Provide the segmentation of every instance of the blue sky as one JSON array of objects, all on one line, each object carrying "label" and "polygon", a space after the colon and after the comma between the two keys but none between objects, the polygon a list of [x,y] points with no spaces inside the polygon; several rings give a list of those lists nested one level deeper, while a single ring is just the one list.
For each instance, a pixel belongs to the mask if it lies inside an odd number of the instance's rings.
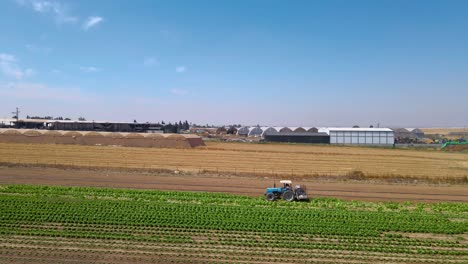
[{"label": "blue sky", "polygon": [[0,2],[0,117],[8,117],[17,105],[24,115],[60,115],[75,118],[82,116],[95,120],[138,121],[169,121],[188,120],[196,123],[225,124],[236,123],[255,125],[327,126],[368,125],[419,127],[446,126],[468,126],[468,1],[206,1],[110,1],[6,0]]}]

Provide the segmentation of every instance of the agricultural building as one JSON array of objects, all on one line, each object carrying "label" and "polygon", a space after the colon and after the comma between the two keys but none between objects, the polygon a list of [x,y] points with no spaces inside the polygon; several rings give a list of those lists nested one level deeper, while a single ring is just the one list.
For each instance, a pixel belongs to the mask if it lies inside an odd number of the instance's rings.
[{"label": "agricultural building", "polygon": [[17,119],[13,119],[7,118],[9,119],[0,119],[0,128],[4,128],[13,127],[16,120]]},{"label": "agricultural building", "polygon": [[421,130],[417,128],[407,128],[407,130],[409,130],[412,135],[416,138],[424,138],[425,136],[424,132]]},{"label": "agricultural building", "polygon": [[[240,135],[252,137],[257,137],[261,136],[265,141],[277,142],[317,143],[344,144],[360,144],[383,145],[394,144],[397,133],[388,128],[335,128],[299,127],[264,127],[257,126],[253,127],[240,127],[236,135]],[[401,129],[401,133],[414,137],[417,137],[413,133],[405,129]]]},{"label": "agricultural building", "polygon": [[278,142],[299,143],[313,143],[330,144],[330,137],[327,133],[301,132],[277,132],[279,133],[265,134],[263,137],[265,141],[270,142]]},{"label": "agricultural building", "polygon": [[265,137],[267,135],[278,134],[280,129],[282,128],[280,127],[269,127],[265,129],[264,128],[262,135],[260,136]]},{"label": "agricultural building", "polygon": [[251,137],[257,137],[261,136],[266,129],[268,129],[268,127],[261,127],[257,126],[255,127],[250,127],[249,130],[248,136]]},{"label": "agricultural building", "polygon": [[33,119],[21,119],[17,122],[16,120],[10,121],[10,125],[18,128],[27,129],[37,129],[60,130],[85,131],[96,131],[119,132],[148,132],[152,133],[157,132],[162,132],[168,129],[164,126],[159,124],[151,123],[125,122],[94,121],[59,120]]},{"label": "agricultural building", "polygon": [[124,133],[102,132],[57,131],[43,130],[6,129],[0,129],[0,142],[25,143],[63,144],[88,145],[118,146],[139,147],[170,148],[191,148],[205,145],[203,141],[200,137],[190,134],[171,134],[149,133]]},{"label": "agricultural building", "polygon": [[231,134],[233,135],[237,134],[238,129],[235,127],[231,126],[226,132],[227,134]]},{"label": "agricultural building", "polygon": [[404,128],[395,128],[391,129],[394,131],[394,137],[397,139],[414,139],[414,135],[408,130]]},{"label": "agricultural building", "polygon": [[280,129],[279,132],[282,133],[291,133],[294,131],[290,128],[288,127],[284,127]]},{"label": "agricultural building", "polygon": [[307,132],[311,132],[316,133],[318,132],[318,129],[315,127],[305,127],[303,128],[307,130]]},{"label": "agricultural building", "polygon": [[250,130],[248,126],[243,126],[245,127],[240,127],[237,131],[237,135],[242,136],[247,136],[249,134]]},{"label": "agricultural building", "polygon": [[227,134],[227,129],[224,127],[220,127],[216,129],[216,134]]},{"label": "agricultural building", "polygon": [[394,133],[391,129],[387,128],[324,128],[318,131],[327,133],[330,137],[330,144],[348,144],[371,145],[391,145],[395,143]]},{"label": "agricultural building", "polygon": [[393,129],[395,138],[399,143],[410,143],[416,141],[425,137],[425,135],[423,131],[419,129],[415,128],[395,128]]}]

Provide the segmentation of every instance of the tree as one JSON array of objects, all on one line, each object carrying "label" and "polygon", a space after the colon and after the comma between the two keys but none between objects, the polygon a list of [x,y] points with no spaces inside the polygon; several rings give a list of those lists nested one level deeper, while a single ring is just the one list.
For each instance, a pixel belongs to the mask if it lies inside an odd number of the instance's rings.
[{"label": "tree", "polygon": [[359,128],[359,126],[358,125],[354,125],[353,128]]},{"label": "tree", "polygon": [[81,121],[85,121],[87,120],[83,117],[79,117],[78,120]]}]

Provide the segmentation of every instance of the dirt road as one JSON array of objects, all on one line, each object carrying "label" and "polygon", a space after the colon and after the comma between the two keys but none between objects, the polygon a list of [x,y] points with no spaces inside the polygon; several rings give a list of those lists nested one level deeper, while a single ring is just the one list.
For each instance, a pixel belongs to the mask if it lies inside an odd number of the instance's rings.
[{"label": "dirt road", "polygon": [[[121,172],[111,171],[67,170],[48,168],[16,168],[0,167],[0,184],[37,184],[46,185],[79,186],[149,189],[168,190],[222,192],[255,196],[261,196],[267,186],[271,186],[275,180],[278,184],[279,179],[251,177],[227,176],[207,176],[141,173],[137,172]],[[335,182],[302,180],[297,183],[306,184],[310,195],[314,197],[335,197],[350,200],[395,201],[416,201],[437,202],[441,201],[468,202],[468,186],[458,185],[454,186],[382,184],[349,182]]]}]

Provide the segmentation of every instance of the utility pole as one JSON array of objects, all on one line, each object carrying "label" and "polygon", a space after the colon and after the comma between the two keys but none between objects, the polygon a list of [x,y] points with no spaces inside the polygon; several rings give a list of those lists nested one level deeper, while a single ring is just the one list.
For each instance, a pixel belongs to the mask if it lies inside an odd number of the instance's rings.
[{"label": "utility pole", "polygon": [[16,107],[16,111],[11,113],[14,114],[16,118],[16,128],[19,128],[19,114],[20,112],[18,107]]}]

